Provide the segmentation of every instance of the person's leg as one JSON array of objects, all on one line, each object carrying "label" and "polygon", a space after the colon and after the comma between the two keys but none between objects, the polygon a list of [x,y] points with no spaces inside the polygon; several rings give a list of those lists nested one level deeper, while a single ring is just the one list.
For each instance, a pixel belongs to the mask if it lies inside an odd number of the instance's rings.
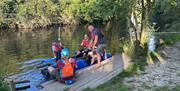
[{"label": "person's leg", "polygon": [[94,63],[95,57],[93,56],[91,60],[91,65]]},{"label": "person's leg", "polygon": [[97,67],[100,67],[101,65],[101,56],[98,52],[96,55],[97,55],[97,59],[98,63],[97,61]]},{"label": "person's leg", "polygon": [[107,53],[105,48],[104,51],[104,59],[107,59]]},{"label": "person's leg", "polygon": [[58,53],[56,53],[56,59],[55,57],[57,63],[58,59]]},{"label": "person's leg", "polygon": [[56,80],[60,82],[60,71],[56,69]]},{"label": "person's leg", "polygon": [[59,50],[57,54],[58,58],[58,60],[61,60],[61,51]]},{"label": "person's leg", "polygon": [[105,48],[105,44],[102,44],[98,45],[98,46],[96,50],[96,54],[98,63],[97,62],[97,67],[100,67],[101,65],[101,56],[104,52]]}]

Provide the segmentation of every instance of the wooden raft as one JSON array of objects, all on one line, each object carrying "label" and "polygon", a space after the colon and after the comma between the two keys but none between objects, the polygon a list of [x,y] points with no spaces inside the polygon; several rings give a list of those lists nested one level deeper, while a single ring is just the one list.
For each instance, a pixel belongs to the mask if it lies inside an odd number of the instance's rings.
[{"label": "wooden raft", "polygon": [[121,55],[116,55],[110,58],[105,60],[106,61],[101,62],[101,67],[97,69],[96,66],[97,65],[93,65],[89,67],[79,70],[77,78],[75,83],[71,85],[68,85],[60,83],[56,81],[49,81],[42,84],[41,84],[43,88],[43,89],[39,90],[42,91],[63,91],[65,89],[69,88],[69,91],[80,91],[88,87],[93,88],[94,88],[106,82],[112,78],[113,77],[120,73],[123,69],[123,63]]}]

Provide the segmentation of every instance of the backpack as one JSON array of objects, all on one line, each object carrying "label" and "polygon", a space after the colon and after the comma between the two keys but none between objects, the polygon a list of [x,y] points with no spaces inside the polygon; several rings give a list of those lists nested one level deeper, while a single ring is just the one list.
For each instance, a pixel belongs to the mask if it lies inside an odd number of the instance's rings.
[{"label": "backpack", "polygon": [[60,44],[57,43],[53,46],[55,46],[55,51],[57,54],[59,50],[60,52],[62,50],[62,46],[61,48]]},{"label": "backpack", "polygon": [[64,63],[64,67],[62,69],[62,77],[70,77],[74,75],[74,69],[72,65],[68,59],[68,61],[62,60]]}]

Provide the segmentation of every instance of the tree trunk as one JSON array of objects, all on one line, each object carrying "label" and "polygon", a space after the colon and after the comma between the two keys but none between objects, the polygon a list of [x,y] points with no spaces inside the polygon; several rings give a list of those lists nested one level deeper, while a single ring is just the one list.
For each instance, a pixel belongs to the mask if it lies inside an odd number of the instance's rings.
[{"label": "tree trunk", "polygon": [[[140,36],[141,34],[140,38],[141,36],[141,44],[144,44],[146,39],[144,38],[148,35],[146,35],[148,24],[149,13],[151,8],[151,1],[149,0],[141,0],[142,10],[141,23],[141,29],[140,34],[141,32]],[[146,1],[146,6],[145,4]]]}]

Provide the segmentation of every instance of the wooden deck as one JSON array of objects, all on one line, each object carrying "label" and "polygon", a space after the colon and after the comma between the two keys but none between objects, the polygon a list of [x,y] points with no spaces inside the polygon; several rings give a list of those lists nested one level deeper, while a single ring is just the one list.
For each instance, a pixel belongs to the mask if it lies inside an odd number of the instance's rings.
[{"label": "wooden deck", "polygon": [[75,83],[71,85],[67,85],[54,81],[49,81],[42,84],[42,85],[44,88],[39,91],[62,91],[67,88],[69,88],[69,91],[79,91],[83,90],[83,89],[88,87],[93,88],[97,87],[97,86],[106,82],[111,79],[111,78],[115,76],[123,70],[123,61],[121,55],[116,55],[106,60],[101,63],[103,65],[99,68],[97,69],[96,70],[95,65],[88,67],[79,71],[78,73],[79,73]]}]

